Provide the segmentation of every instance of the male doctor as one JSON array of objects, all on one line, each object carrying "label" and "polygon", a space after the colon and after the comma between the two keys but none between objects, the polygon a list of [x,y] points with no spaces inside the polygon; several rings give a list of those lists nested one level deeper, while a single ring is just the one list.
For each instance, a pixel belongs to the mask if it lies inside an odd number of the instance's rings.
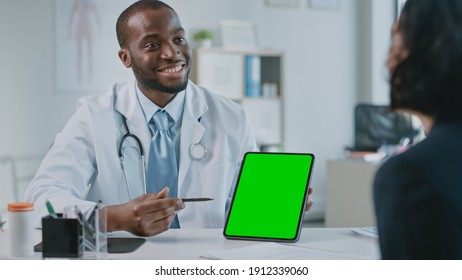
[{"label": "male doctor", "polygon": [[[136,79],[132,82],[115,85],[103,95],[94,95],[82,98],[75,113],[58,136],[26,191],[26,200],[35,202],[37,226],[41,224],[39,219],[47,214],[45,203],[48,199],[59,212],[67,207],[77,205],[87,216],[99,199],[107,208],[107,226],[109,231],[123,230],[142,236],[151,236],[168,230],[172,223],[181,228],[200,227],[204,228],[223,227],[229,198],[240,163],[246,152],[258,150],[255,138],[246,115],[236,103],[197,86],[187,79],[191,66],[191,51],[186,40],[186,34],[175,11],[163,2],[152,0],[142,0],[131,5],[119,16],[116,27],[117,37],[121,48],[118,54],[123,64],[132,70]],[[172,184],[150,189],[149,175],[158,167],[149,164],[150,158],[158,156],[153,150],[158,149],[150,142],[159,126],[151,121],[158,111],[168,116],[169,132],[174,148],[167,158],[176,160],[175,170],[168,171],[175,180]],[[118,152],[123,136],[128,132],[139,138],[145,156],[141,165],[133,156],[133,161],[125,163],[125,173]],[[181,197],[211,197],[212,201],[187,203],[186,210]],[[142,174],[125,174],[138,165],[143,166]],[[199,149],[198,155],[192,155],[189,149],[196,144]],[[128,184],[138,175],[138,184]],[[144,174],[148,182],[145,188]],[[307,210],[312,204],[309,200]]]}]

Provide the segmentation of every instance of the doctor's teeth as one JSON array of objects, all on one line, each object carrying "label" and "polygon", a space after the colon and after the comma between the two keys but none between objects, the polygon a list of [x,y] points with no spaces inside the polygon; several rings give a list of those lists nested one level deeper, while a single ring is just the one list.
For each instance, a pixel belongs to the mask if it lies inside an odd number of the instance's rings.
[{"label": "doctor's teeth", "polygon": [[182,68],[182,66],[176,66],[178,67],[163,70],[163,72],[172,73],[180,71]]}]

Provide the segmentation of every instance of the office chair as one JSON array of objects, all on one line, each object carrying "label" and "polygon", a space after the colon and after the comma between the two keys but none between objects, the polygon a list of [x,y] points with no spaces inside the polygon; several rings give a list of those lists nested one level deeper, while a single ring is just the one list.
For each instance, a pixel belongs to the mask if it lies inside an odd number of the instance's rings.
[{"label": "office chair", "polygon": [[412,142],[413,138],[418,134],[419,130],[413,127],[412,119],[409,114],[395,112],[390,110],[388,106],[382,105],[362,104],[358,104],[355,108],[354,116],[355,120],[355,138],[354,147],[350,148],[350,151],[368,151],[375,152],[383,145],[398,145],[403,139],[408,138]]}]

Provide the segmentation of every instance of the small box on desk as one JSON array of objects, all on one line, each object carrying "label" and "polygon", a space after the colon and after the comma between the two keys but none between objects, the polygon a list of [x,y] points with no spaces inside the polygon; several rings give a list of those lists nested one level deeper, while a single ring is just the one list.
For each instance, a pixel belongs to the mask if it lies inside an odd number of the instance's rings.
[{"label": "small box on desk", "polygon": [[84,250],[83,245],[83,235],[82,224],[76,219],[63,218],[62,214],[58,214],[58,218],[54,218],[48,215],[42,218],[42,242],[43,258],[80,258],[82,255]]}]

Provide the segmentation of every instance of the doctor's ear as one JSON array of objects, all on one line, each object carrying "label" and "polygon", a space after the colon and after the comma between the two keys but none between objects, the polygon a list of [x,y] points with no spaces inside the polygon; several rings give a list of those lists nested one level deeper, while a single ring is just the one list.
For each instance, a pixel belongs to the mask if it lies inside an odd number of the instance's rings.
[{"label": "doctor's ear", "polygon": [[120,49],[118,53],[118,55],[120,59],[125,66],[125,67],[130,68],[131,66],[131,58],[127,49]]}]

